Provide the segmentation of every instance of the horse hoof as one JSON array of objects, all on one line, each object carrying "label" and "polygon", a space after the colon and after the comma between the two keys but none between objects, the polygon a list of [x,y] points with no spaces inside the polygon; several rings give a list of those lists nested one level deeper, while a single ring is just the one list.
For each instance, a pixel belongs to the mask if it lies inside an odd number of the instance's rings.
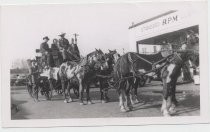
[{"label": "horse hoof", "polygon": [[170,117],[171,115],[170,116],[169,112],[163,111],[163,116],[166,117]]},{"label": "horse hoof", "polygon": [[64,103],[68,103],[68,101],[66,100],[64,100]]},{"label": "horse hoof", "polygon": [[170,114],[175,114],[176,112],[175,108],[170,108],[169,111]]},{"label": "horse hoof", "polygon": [[122,111],[120,112],[126,112],[128,111],[124,108],[119,109]]},{"label": "horse hoof", "polygon": [[80,103],[80,105],[84,105],[84,103]]},{"label": "horse hoof", "polygon": [[133,110],[133,107],[128,107],[128,110],[131,111]]},{"label": "horse hoof", "polygon": [[74,100],[70,99],[69,98],[68,103],[73,102],[73,101]]},{"label": "horse hoof", "polygon": [[171,117],[171,116],[168,112],[167,114],[163,114],[164,117]]},{"label": "horse hoof", "polygon": [[135,103],[136,104],[140,103],[140,101],[138,100],[136,100]]},{"label": "horse hoof", "polygon": [[107,103],[107,101],[103,100],[102,99],[102,104]]},{"label": "horse hoof", "polygon": [[39,100],[38,99],[34,99],[35,102],[39,102]]}]

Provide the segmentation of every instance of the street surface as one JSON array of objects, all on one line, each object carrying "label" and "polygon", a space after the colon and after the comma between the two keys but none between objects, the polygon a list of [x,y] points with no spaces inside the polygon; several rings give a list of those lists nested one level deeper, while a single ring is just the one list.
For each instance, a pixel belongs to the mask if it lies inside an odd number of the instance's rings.
[{"label": "street surface", "polygon": [[[54,95],[52,101],[47,101],[44,96],[39,95],[40,102],[36,103],[27,93],[26,87],[22,86],[16,86],[11,87],[11,91],[12,103],[18,106],[18,111],[11,114],[12,119],[49,119],[72,118],[93,118],[116,117],[158,117],[162,116],[161,112],[160,112],[162,96],[161,95],[162,86],[161,86],[160,82],[153,81],[151,84],[147,84],[144,87],[138,88],[138,95],[141,100],[141,103],[135,104],[133,111],[128,112],[124,113],[120,112],[120,109],[118,105],[118,96],[115,90],[111,89],[108,94],[110,98],[110,102],[102,104],[100,101],[100,93],[98,88],[92,88],[90,91],[90,95],[92,100],[94,104],[80,106],[78,99],[74,99],[74,102],[70,103],[64,103],[62,95]],[[183,84],[177,85],[177,99],[179,103],[176,110],[178,110],[174,116],[200,116],[200,100],[199,85],[195,85],[192,83],[187,84]]]}]

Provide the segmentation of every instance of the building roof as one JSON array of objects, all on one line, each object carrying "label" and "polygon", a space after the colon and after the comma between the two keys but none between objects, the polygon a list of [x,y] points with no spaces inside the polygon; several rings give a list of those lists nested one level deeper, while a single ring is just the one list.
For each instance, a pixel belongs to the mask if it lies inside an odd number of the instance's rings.
[{"label": "building roof", "polygon": [[164,13],[151,18],[147,19],[143,21],[133,25],[128,28],[131,29],[138,26],[151,21],[159,18],[166,15],[176,12],[178,10],[171,10],[169,11]]}]

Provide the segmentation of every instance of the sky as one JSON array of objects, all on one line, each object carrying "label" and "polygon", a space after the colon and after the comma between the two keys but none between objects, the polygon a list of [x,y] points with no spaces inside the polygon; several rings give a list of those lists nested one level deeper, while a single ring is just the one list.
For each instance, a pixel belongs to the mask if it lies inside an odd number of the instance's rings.
[{"label": "sky", "polygon": [[185,7],[189,8],[191,6],[190,3],[183,4],[177,3],[169,3],[166,2],[162,3],[140,3],[130,4],[126,3],[122,4],[85,4],[63,5],[33,5],[5,6],[1,8],[1,22],[2,44],[4,51],[2,52],[11,53],[11,60],[22,58],[33,58],[35,55],[35,49],[39,48],[41,43],[43,42],[42,38],[47,35],[50,39],[49,44],[51,45],[53,39],[58,37],[61,32],[66,32],[66,38],[70,41],[74,33],[79,34],[78,39],[78,45],[80,52],[84,56],[96,49],[94,48],[100,49],[106,52],[110,49],[111,50],[115,49],[122,54],[123,47],[127,53],[129,50],[128,41],[129,43],[129,31],[128,27],[131,26],[132,22],[137,23],[170,10],[173,10]]}]

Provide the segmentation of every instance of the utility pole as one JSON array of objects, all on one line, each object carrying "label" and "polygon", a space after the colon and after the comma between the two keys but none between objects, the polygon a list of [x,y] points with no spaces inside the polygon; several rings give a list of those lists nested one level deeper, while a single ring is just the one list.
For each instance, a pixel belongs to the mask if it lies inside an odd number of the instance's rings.
[{"label": "utility pole", "polygon": [[75,44],[77,44],[77,36],[78,36],[80,35],[75,33],[73,34],[75,38]]}]

